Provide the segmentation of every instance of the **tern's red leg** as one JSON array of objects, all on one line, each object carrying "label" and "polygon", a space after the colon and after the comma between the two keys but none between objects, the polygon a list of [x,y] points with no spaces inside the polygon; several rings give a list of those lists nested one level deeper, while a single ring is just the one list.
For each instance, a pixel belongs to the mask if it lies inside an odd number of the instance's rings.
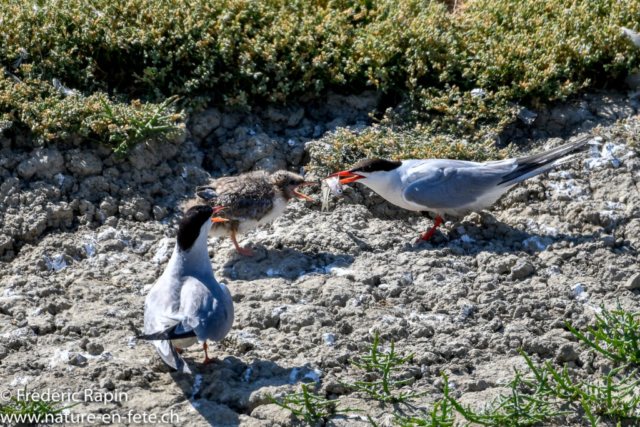
[{"label": "tern's red leg", "polygon": [[231,233],[231,238],[235,246],[237,252],[245,256],[251,257],[254,255],[253,251],[254,250],[250,248],[246,249],[240,248],[237,242],[235,235],[235,233]]},{"label": "tern's red leg", "polygon": [[205,359],[203,363],[205,365],[212,363],[216,363],[220,361],[216,358],[215,357],[211,359],[208,357],[207,348],[208,348],[206,342],[203,344],[203,348],[205,353]]},{"label": "tern's red leg", "polygon": [[181,350],[179,348],[175,347],[176,352],[179,354],[181,354]]},{"label": "tern's red leg", "polygon": [[443,220],[441,216],[438,216],[433,227],[428,231],[426,232],[421,234],[420,240],[428,241],[433,235],[437,227],[441,224]]}]

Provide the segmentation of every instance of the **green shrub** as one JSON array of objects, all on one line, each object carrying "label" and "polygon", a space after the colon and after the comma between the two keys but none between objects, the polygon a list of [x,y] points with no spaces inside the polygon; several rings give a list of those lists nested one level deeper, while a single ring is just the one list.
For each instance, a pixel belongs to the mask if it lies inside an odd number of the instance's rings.
[{"label": "green shrub", "polygon": [[[343,92],[357,92],[369,87],[406,94],[411,118],[425,124],[426,136],[449,135],[479,141],[514,119],[511,102],[534,106],[570,96],[585,88],[619,80],[640,65],[638,50],[619,28],[623,26],[639,30],[640,2],[633,0],[472,0],[452,14],[437,0],[223,0],[215,2],[200,0],[5,0],[0,7],[0,64],[34,89],[40,81],[42,105],[53,118],[76,111],[55,101],[48,86],[54,78],[85,95],[88,104],[80,110],[91,109],[90,97],[97,92],[108,93],[126,109],[156,108],[130,105],[130,100],[157,103],[177,94],[190,113],[209,105],[225,105],[241,108],[264,102],[296,102],[300,96],[333,89]],[[20,118],[33,107],[15,102],[9,111],[4,103],[0,110],[4,120],[11,113],[19,124],[49,139],[90,132],[80,119],[54,126]],[[11,76],[3,76],[0,97],[7,98]],[[471,89],[484,89],[485,96],[472,96]],[[102,140],[112,140],[110,135],[99,134]]]},{"label": "green shrub", "polygon": [[352,166],[360,160],[367,158],[383,158],[395,160],[414,158],[444,158],[480,161],[497,160],[516,155],[516,150],[512,146],[502,149],[495,149],[493,139],[488,139],[483,142],[471,142],[465,139],[457,139],[448,135],[435,135],[425,126],[419,124],[415,126],[395,127],[384,124],[380,126],[370,127],[359,133],[353,131],[347,128],[338,130],[333,134],[327,135],[324,139],[325,144],[320,144],[312,146],[312,158],[315,163],[309,166],[313,168],[321,167],[324,172],[335,171]]},{"label": "green shrub", "polygon": [[16,121],[28,127],[37,141],[42,144],[61,138],[80,137],[95,138],[113,148],[116,153],[122,155],[139,143],[154,137],[175,137],[183,131],[184,126],[182,113],[176,113],[172,105],[176,98],[169,98],[159,105],[143,103],[134,100],[129,103],[115,102],[100,92],[96,92],[86,97],[80,94],[65,95],[53,85],[39,79],[27,78],[18,82],[10,78],[0,79],[0,110],[2,114],[0,121],[7,129]]}]

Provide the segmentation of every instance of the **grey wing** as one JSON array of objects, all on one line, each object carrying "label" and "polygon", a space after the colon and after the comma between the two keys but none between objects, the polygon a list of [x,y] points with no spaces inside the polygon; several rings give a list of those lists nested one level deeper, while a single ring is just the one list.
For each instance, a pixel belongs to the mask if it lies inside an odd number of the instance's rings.
[{"label": "grey wing", "polygon": [[231,296],[223,285],[213,291],[196,278],[190,277],[185,281],[181,296],[181,304],[180,311],[185,317],[182,324],[185,331],[192,330],[196,333],[197,338],[199,342],[203,343],[208,339],[215,341],[220,341],[226,336],[230,328],[229,319],[233,320],[233,308]]},{"label": "grey wing", "polygon": [[230,291],[224,284],[219,284],[222,291],[222,295],[220,299],[223,309],[221,309],[220,322],[219,326],[216,330],[216,336],[210,335],[210,339],[214,341],[220,341],[224,339],[231,329],[234,318],[234,311],[233,300]]},{"label": "grey wing", "polygon": [[[145,301],[144,330],[145,334],[153,334],[165,330],[171,326],[172,321],[164,315],[167,313],[174,313],[178,308],[178,302],[171,297],[171,292],[160,283],[155,285],[149,293]],[[153,340],[152,342],[155,347],[158,354],[166,364],[180,372],[192,374],[192,372],[180,354],[178,353],[170,340]]]},{"label": "grey wing", "polygon": [[147,295],[145,301],[144,330],[145,334],[151,334],[162,331],[176,323],[167,317],[178,311],[180,303],[179,298],[182,285],[181,281],[173,281],[163,274],[153,286]]},{"label": "grey wing", "polygon": [[446,213],[457,213],[465,211],[479,210],[492,204],[512,186],[499,185],[503,175],[510,172],[514,166],[509,162],[490,162],[483,164],[475,164],[468,167],[445,167],[435,168],[429,173],[417,179],[406,186],[403,191],[403,197],[407,202],[429,210]]}]

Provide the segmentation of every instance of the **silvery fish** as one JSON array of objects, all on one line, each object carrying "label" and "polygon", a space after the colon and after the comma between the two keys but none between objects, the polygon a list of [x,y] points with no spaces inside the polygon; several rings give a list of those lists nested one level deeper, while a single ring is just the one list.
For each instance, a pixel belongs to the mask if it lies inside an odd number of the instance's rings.
[{"label": "silvery fish", "polygon": [[327,211],[329,207],[329,194],[333,193],[335,197],[339,198],[343,198],[343,192],[340,181],[339,177],[334,177],[322,181],[321,187],[322,189],[322,205],[321,212]]},{"label": "silvery fish", "polygon": [[330,189],[334,196],[340,199],[343,198],[343,192],[341,184],[339,177],[332,177],[334,178],[326,179],[325,181]]},{"label": "silvery fish", "polygon": [[326,181],[323,180],[321,185],[322,195],[322,203],[321,212],[323,212],[328,211],[329,205],[329,195],[331,191],[326,182]]}]

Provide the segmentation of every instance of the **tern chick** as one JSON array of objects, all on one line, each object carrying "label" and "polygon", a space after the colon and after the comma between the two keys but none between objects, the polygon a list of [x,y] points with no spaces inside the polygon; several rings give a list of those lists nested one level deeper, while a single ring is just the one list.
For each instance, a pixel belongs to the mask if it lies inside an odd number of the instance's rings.
[{"label": "tern chick", "polygon": [[421,235],[420,240],[429,240],[442,221],[442,216],[446,214],[456,216],[479,211],[494,204],[503,194],[522,181],[552,169],[570,161],[574,156],[569,154],[586,145],[592,137],[586,136],[574,142],[535,155],[481,163],[460,160],[432,159],[393,161],[378,159],[368,159],[362,161],[349,170],[343,171],[330,176],[343,178],[340,183],[359,182],[368,187],[393,204],[412,211],[432,211],[438,215],[434,226],[427,232]]},{"label": "tern chick", "polygon": [[181,221],[173,254],[164,272],[150,290],[145,300],[144,335],[137,338],[152,341],[159,355],[166,364],[180,372],[191,373],[190,369],[180,354],[178,349],[188,347],[198,342],[203,345],[205,353],[205,365],[213,360],[208,357],[206,340],[217,341],[223,340],[230,330],[233,322],[234,310],[231,294],[224,284],[219,284],[214,277],[207,247],[207,239],[211,225],[228,221],[213,216],[225,207],[195,206],[187,211]]},{"label": "tern chick", "polygon": [[214,207],[225,206],[225,210],[221,213],[221,217],[228,219],[228,222],[214,224],[210,232],[211,237],[230,236],[238,253],[247,256],[253,256],[253,250],[240,248],[236,239],[236,234],[241,234],[260,225],[266,224],[271,222],[283,213],[289,200],[296,198],[314,200],[296,190],[299,186],[315,184],[315,182],[306,182],[302,176],[288,171],[278,171],[270,175],[263,171],[255,171],[232,177],[222,177],[207,185],[196,188],[197,204],[203,203]]}]

